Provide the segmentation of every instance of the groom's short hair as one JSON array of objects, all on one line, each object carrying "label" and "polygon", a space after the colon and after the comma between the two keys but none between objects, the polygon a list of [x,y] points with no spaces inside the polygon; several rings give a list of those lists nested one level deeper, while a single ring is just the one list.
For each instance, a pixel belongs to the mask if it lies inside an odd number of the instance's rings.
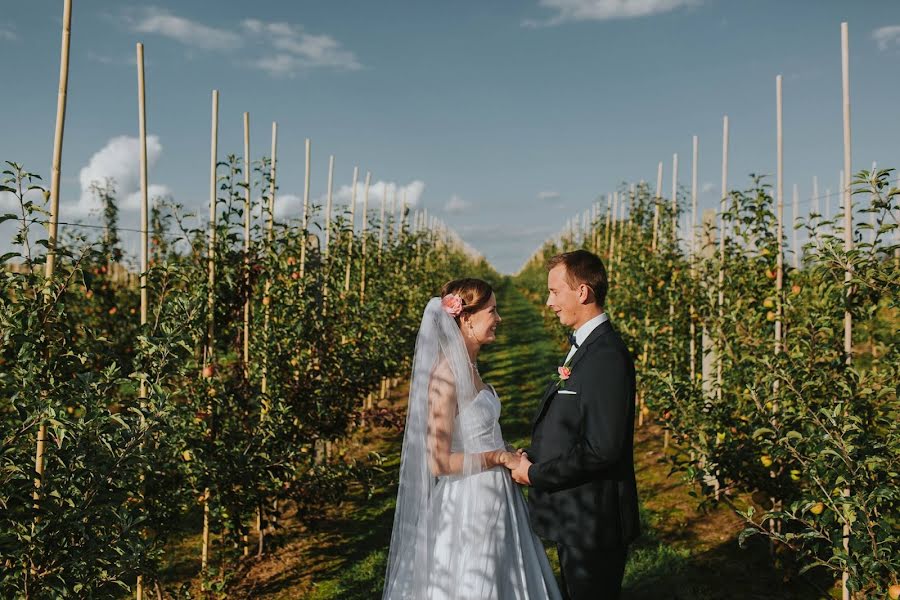
[{"label": "groom's short hair", "polygon": [[575,251],[558,254],[549,259],[547,266],[548,271],[561,264],[565,266],[567,281],[572,289],[582,284],[589,286],[594,293],[595,303],[599,306],[604,306],[608,290],[608,281],[605,267],[601,259],[596,255],[586,250],[580,249]]}]

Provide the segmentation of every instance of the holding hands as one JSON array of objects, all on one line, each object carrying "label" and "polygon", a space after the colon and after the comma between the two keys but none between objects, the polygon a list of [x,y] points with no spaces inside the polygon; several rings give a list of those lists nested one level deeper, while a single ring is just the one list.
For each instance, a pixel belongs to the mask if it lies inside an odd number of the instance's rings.
[{"label": "holding hands", "polygon": [[500,453],[499,463],[510,470],[513,480],[521,485],[530,485],[530,481],[528,477],[528,470],[532,463],[529,459],[527,454],[521,447],[514,452],[510,451]]}]

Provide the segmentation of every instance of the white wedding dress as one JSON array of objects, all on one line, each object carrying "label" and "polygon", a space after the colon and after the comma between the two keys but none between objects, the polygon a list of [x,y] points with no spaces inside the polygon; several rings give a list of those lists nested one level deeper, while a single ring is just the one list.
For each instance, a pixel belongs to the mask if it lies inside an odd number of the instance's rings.
[{"label": "white wedding dress", "polygon": [[[499,466],[472,475],[440,477],[434,490],[432,524],[435,535],[435,546],[433,552],[433,570],[429,577],[428,600],[448,600],[453,597],[477,600],[529,600],[562,598],[541,542],[531,528],[525,500],[521,490],[513,481],[507,468]],[[452,452],[462,452],[463,442],[457,433],[462,429],[469,432],[468,452],[483,452],[505,448],[499,423],[500,401],[492,387],[478,393],[474,401],[464,408],[456,420],[465,420],[465,427],[454,427]],[[478,501],[472,502],[471,494],[479,495]],[[466,523],[461,532],[457,531],[459,523]]]},{"label": "white wedding dress", "polygon": [[[500,403],[494,388],[476,389],[473,370],[459,326],[443,309],[440,297],[428,302],[417,337],[399,474],[398,491],[382,600],[556,600],[562,598],[542,545],[532,530],[523,493],[504,466],[483,469],[482,453],[506,449],[499,424]],[[445,452],[463,461],[455,475],[435,476],[435,457]],[[452,384],[453,396],[430,392],[435,382]],[[449,448],[438,447],[445,431]]]}]

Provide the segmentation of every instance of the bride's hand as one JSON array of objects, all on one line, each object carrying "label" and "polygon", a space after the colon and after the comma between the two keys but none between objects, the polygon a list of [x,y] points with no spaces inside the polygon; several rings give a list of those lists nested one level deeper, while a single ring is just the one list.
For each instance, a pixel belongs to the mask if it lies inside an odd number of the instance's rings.
[{"label": "bride's hand", "polygon": [[514,470],[518,465],[521,459],[521,455],[511,452],[502,452],[500,456],[500,464],[510,470]]}]

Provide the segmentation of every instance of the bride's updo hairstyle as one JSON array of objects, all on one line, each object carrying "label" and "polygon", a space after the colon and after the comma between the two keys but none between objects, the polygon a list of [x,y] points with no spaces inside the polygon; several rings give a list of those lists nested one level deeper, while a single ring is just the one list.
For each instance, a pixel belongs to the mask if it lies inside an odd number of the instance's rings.
[{"label": "bride's updo hairstyle", "polygon": [[445,283],[442,287],[440,293],[442,299],[450,295],[457,295],[462,301],[462,311],[454,317],[458,325],[460,324],[460,319],[463,313],[471,314],[477,312],[486,306],[490,298],[494,291],[490,284],[482,280],[474,278],[462,278]]}]

